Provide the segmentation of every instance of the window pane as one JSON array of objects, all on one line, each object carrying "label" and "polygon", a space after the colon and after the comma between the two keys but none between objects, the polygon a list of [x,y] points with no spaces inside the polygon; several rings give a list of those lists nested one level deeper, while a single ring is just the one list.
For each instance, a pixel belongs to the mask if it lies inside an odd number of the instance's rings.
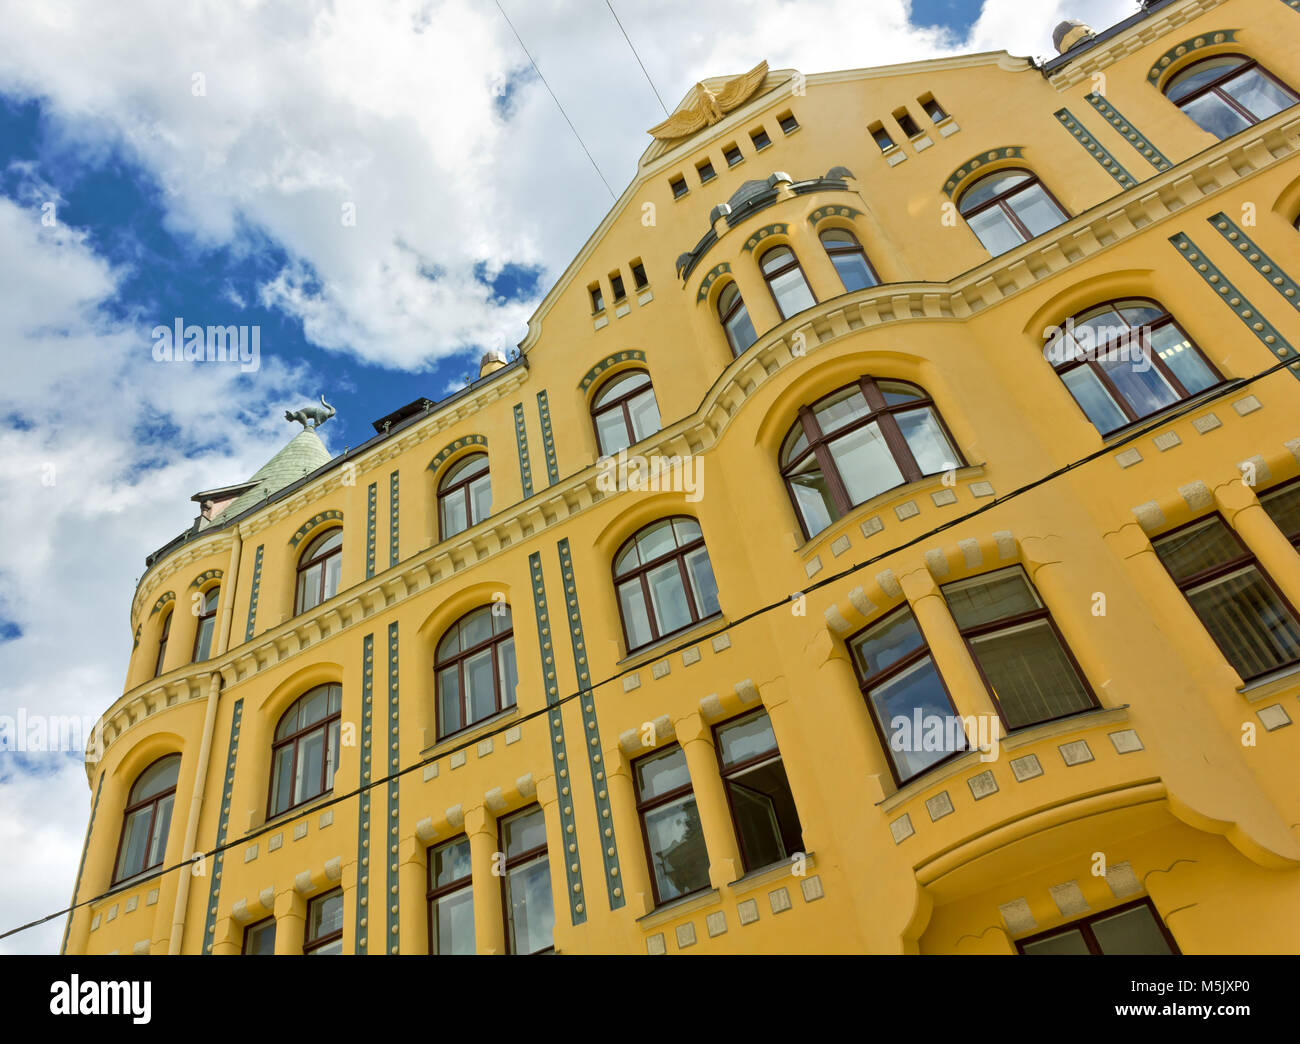
[{"label": "window pane", "polygon": [[1029,175],[1020,170],[1006,173],[990,175],[979,182],[962,196],[960,209],[964,212],[1027,180]]},{"label": "window pane", "polygon": [[321,576],[324,568],[323,564],[316,564],[305,570],[299,574],[298,597],[298,606],[301,613],[319,604]]},{"label": "window pane", "polygon": [[489,475],[485,475],[472,481],[468,487],[468,491],[472,514],[468,525],[474,525],[491,515],[491,484]]},{"label": "window pane", "polygon": [[144,868],[146,856],[150,839],[149,835],[152,811],[152,807],[146,807],[132,813],[126,817],[117,875],[118,879],[126,878],[140,872]]},{"label": "window pane", "polygon": [[272,814],[276,814],[288,808],[291,803],[291,783],[293,744],[288,744],[276,750],[273,767]]},{"label": "window pane", "polygon": [[441,535],[444,539],[460,532],[467,528],[466,498],[463,490],[457,490],[440,498],[440,505],[442,529]]},{"label": "window pane", "polygon": [[200,620],[199,626],[198,639],[194,658],[196,662],[205,660],[209,658],[215,621],[215,617],[207,617]]},{"label": "window pane", "polygon": [[1098,363],[1121,395],[1140,418],[1165,408],[1178,400],[1178,395],[1137,342],[1131,342],[1120,351],[1098,355]]},{"label": "window pane", "polygon": [[1024,944],[1023,951],[1026,955],[1089,955],[1090,951],[1080,930],[1073,929],[1035,942]]},{"label": "window pane", "polygon": [[709,886],[709,861],[694,796],[687,795],[667,805],[645,814],[645,825],[651,863],[661,903]]},{"label": "window pane", "polygon": [[309,951],[309,955],[315,956],[332,955],[342,955],[342,942],[341,937],[326,945],[321,946]]},{"label": "window pane", "polygon": [[887,381],[879,381],[877,385],[888,405],[897,405],[921,399],[926,397],[916,388],[903,382]]},{"label": "window pane", "polygon": [[786,858],[802,846],[801,829],[784,766],[778,757],[763,764],[729,777],[726,784],[740,844],[745,870],[750,871]]},{"label": "window pane", "polygon": [[157,866],[163,863],[174,799],[174,795],[168,795],[157,803],[153,819],[152,835],[150,843],[147,866]]},{"label": "window pane", "polygon": [[1187,598],[1204,625],[1239,675],[1246,680],[1300,660],[1300,623],[1255,566],[1251,565],[1188,591]]},{"label": "window pane", "polygon": [[1181,581],[1215,566],[1223,565],[1243,557],[1245,553],[1234,535],[1217,516],[1160,538],[1152,542],[1157,555],[1176,581]]},{"label": "window pane", "polygon": [[546,845],[546,839],[544,813],[538,808],[525,814],[515,816],[505,821],[503,828],[505,854],[508,859]]},{"label": "window pane", "polygon": [[652,390],[647,390],[628,401],[627,407],[631,416],[633,432],[637,442],[660,430],[661,421],[656,399]]},{"label": "window pane", "polygon": [[248,955],[274,955],[275,932],[276,926],[274,920],[264,924],[252,926],[246,931],[243,954]]},{"label": "window pane", "polygon": [[1296,483],[1284,488],[1261,494],[1259,498],[1264,509],[1282,532],[1294,541],[1300,537],[1300,483]]},{"label": "window pane", "polygon": [[443,735],[459,730],[462,726],[458,667],[452,666],[438,672],[437,681],[439,700],[439,723]]},{"label": "window pane", "polygon": [[432,950],[437,955],[471,955],[475,953],[473,895],[471,886],[462,890],[439,898],[435,902],[433,922],[434,936]]},{"label": "window pane", "polygon": [[1005,716],[1008,729],[1014,729],[1077,712],[1093,706],[1092,700],[1069,660],[1060,641],[1047,620],[1038,620],[970,640],[972,649]]},{"label": "window pane", "polygon": [[726,331],[732,347],[736,354],[740,354],[753,344],[757,338],[755,330],[748,314],[747,307],[742,303],[737,310],[726,323]]},{"label": "window pane", "polygon": [[498,665],[498,689],[502,708],[513,706],[516,701],[517,675],[517,665],[513,638],[509,638],[496,646]]},{"label": "window pane", "polygon": [[677,547],[677,540],[674,534],[671,520],[664,520],[644,530],[639,534],[636,541],[642,563],[648,563],[661,556],[669,553]]},{"label": "window pane", "polygon": [[1226,74],[1232,69],[1244,64],[1245,60],[1238,56],[1225,56],[1204,61],[1173,77],[1166,89],[1167,96],[1173,101],[1177,101],[1214,80]]},{"label": "window pane", "polygon": [[1292,94],[1264,75],[1256,68],[1251,68],[1223,84],[1222,89],[1252,114],[1257,121],[1265,119],[1293,105],[1296,99]]},{"label": "window pane", "polygon": [[932,408],[896,413],[895,418],[923,476],[935,474],[956,466],[957,458]]},{"label": "window pane", "polygon": [[787,318],[805,309],[813,306],[816,302],[800,269],[795,267],[779,275],[770,278],[769,282],[783,317]]},{"label": "window pane", "polygon": [[649,383],[649,375],[643,371],[633,371],[611,379],[601,390],[592,404],[597,407],[609,401],[627,394],[637,387]]},{"label": "window pane", "polygon": [[787,436],[779,458],[783,468],[805,451],[809,445],[801,423],[796,423]]},{"label": "window pane", "polygon": [[1041,603],[1022,570],[1018,566],[1007,570],[943,586],[942,591],[960,630],[1042,608]]},{"label": "window pane", "polygon": [[439,483],[439,488],[444,489],[448,486],[464,478],[487,468],[488,457],[484,453],[475,453],[467,456],[450,468]]},{"label": "window pane", "polygon": [[777,745],[768,714],[763,713],[719,729],[717,734],[724,768],[739,762],[746,761],[763,754],[776,751]]},{"label": "window pane", "polygon": [[847,253],[831,254],[831,259],[844,285],[846,293],[874,286],[877,282],[863,256],[857,252]]},{"label": "window pane", "polygon": [[672,747],[666,752],[641,759],[636,762],[637,797],[641,801],[646,801],[681,787],[689,785],[690,781],[684,753],[680,747]]},{"label": "window pane", "polygon": [[324,735],[323,730],[308,735],[297,741],[298,755],[294,794],[294,803],[300,803],[322,792],[322,774]]},{"label": "window pane", "polygon": [[651,631],[643,594],[639,579],[635,579],[618,586],[618,593],[623,620],[626,628],[629,648],[637,648],[651,641],[653,636]]},{"label": "window pane", "polygon": [[829,485],[814,455],[809,455],[796,471],[788,476],[790,487],[809,536],[814,536],[840,517],[832,496]]},{"label": "window pane", "polygon": [[672,524],[676,543],[679,548],[702,538],[702,531],[697,521],[690,518],[674,518]]},{"label": "window pane", "polygon": [[1062,380],[1076,401],[1101,434],[1106,434],[1128,424],[1128,419],[1093,370],[1087,366],[1080,366],[1062,375]]},{"label": "window pane", "polygon": [[661,635],[669,633],[689,625],[692,621],[678,562],[674,560],[654,568],[647,573],[645,578],[649,589],[653,613]]},{"label": "window pane", "polygon": [[495,683],[493,671],[492,652],[490,648],[475,654],[463,662],[463,674],[468,698],[469,716],[467,724],[478,721],[495,713]]},{"label": "window pane", "polygon": [[436,847],[430,854],[430,879],[432,889],[447,885],[471,875],[471,857],[468,839],[463,839]]},{"label": "window pane", "polygon": [[534,861],[510,871],[506,879],[511,952],[519,954],[535,953],[553,947],[554,912],[547,857],[543,856]]},{"label": "window pane", "polygon": [[614,454],[630,445],[627,426],[621,408],[617,408],[595,416],[595,423],[601,452],[605,454]]},{"label": "window pane", "polygon": [[313,900],[310,906],[310,912],[308,934],[308,942],[342,930],[343,924],[343,895],[338,893]]},{"label": "window pane", "polygon": [[860,504],[877,494],[902,483],[903,477],[876,422],[872,422],[829,443],[828,447],[852,504]]},{"label": "window pane", "polygon": [[1183,111],[1204,130],[1222,140],[1249,126],[1250,122],[1212,91],[1182,105]]},{"label": "window pane", "polygon": [[328,735],[324,789],[327,791],[332,789],[339,748],[339,738],[340,722],[336,720],[328,726]]},{"label": "window pane", "polygon": [[1009,197],[1008,203],[1033,236],[1040,235],[1062,223],[1067,218],[1039,184],[1033,184]]},{"label": "window pane", "polygon": [[883,732],[888,738],[889,753],[901,782],[924,771],[953,752],[966,748],[964,733],[930,657],[926,656],[896,676],[871,690],[868,694]]},{"label": "window pane", "polygon": [[903,609],[872,627],[853,643],[853,650],[863,679],[869,679],[925,643],[910,609]]},{"label": "window pane", "polygon": [[328,710],[328,688],[322,687],[310,692],[299,701],[298,722],[298,728],[304,728],[324,719]]},{"label": "window pane", "polygon": [[135,804],[176,786],[181,759],[177,756],[169,756],[156,762],[143,772],[132,787],[128,804]]},{"label": "window pane", "polygon": [[462,619],[459,624],[459,628],[461,636],[461,648],[465,650],[471,649],[492,637],[493,633],[491,606],[485,606]]},{"label": "window pane", "polygon": [[1173,952],[1147,906],[1142,905],[1112,916],[1093,921],[1091,927],[1104,955],[1169,955]]},{"label": "window pane", "polygon": [[1171,323],[1161,327],[1150,334],[1151,347],[1170,368],[1190,394],[1195,394],[1213,385],[1217,379],[1203,358],[1177,326]]},{"label": "window pane", "polygon": [[691,582],[694,599],[700,618],[711,616],[719,611],[718,591],[710,560],[706,549],[701,547],[686,556],[687,572]]},{"label": "window pane", "polygon": [[854,387],[841,391],[815,405],[813,410],[817,424],[823,434],[829,434],[866,415],[871,411],[860,388]]},{"label": "window pane", "polygon": [[968,219],[969,225],[991,255],[996,256],[1021,244],[1024,238],[997,205]]}]

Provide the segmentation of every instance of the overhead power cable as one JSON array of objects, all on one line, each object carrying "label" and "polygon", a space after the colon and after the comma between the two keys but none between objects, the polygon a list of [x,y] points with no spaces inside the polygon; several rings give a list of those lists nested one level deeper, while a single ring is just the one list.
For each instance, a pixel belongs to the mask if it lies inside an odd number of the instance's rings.
[{"label": "overhead power cable", "polygon": [[640,67],[655,96],[666,116],[670,115],[669,111],[660,96],[649,73],[610,1],[606,0],[607,6],[612,14]]}]

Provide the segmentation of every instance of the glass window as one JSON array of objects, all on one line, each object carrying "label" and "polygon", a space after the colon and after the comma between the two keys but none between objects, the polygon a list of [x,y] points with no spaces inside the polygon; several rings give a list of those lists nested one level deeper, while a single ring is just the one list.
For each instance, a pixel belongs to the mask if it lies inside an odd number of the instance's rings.
[{"label": "glass window", "polygon": [[757,336],[738,287],[733,281],[721,292],[718,302],[718,314],[734,356],[739,356],[756,341]]},{"label": "glass window", "polygon": [[921,388],[902,381],[886,381],[865,377],[801,409],[799,418],[787,436],[780,455],[781,471],[806,536],[811,538],[858,505],[884,491],[963,464],[931,400]]},{"label": "glass window", "polygon": [[461,459],[448,468],[438,484],[438,503],[440,539],[445,540],[479,523],[491,513],[491,491],[488,458],[486,453],[473,453]]},{"label": "glass window", "polygon": [[746,872],[784,860],[803,849],[801,826],[790,787],[768,714],[763,710],[720,726],[714,732],[724,785]]},{"label": "glass window", "polygon": [[676,745],[640,759],[633,764],[639,814],[646,843],[656,906],[709,887],[709,860],[683,751]]},{"label": "glass window", "polygon": [[220,587],[212,587],[203,596],[197,621],[193,659],[196,663],[210,658],[216,622],[216,617],[220,591]]},{"label": "glass window", "polygon": [[787,246],[777,246],[766,251],[758,261],[778,309],[783,319],[788,318],[814,305],[816,301],[793,251]]},{"label": "glass window", "polygon": [[[764,128],[760,127],[750,132],[751,139],[757,152],[767,147],[772,143],[770,137]],[[784,132],[789,133],[784,124],[781,125]]]},{"label": "glass window", "polygon": [[1103,436],[1219,384],[1222,378],[1173,318],[1160,304],[1142,298],[1103,303],[1071,318],[1050,333],[1043,352],[1084,412]]},{"label": "glass window", "polygon": [[1300,480],[1260,494],[1259,499],[1265,511],[1293,545],[1300,547]]},{"label": "glass window", "polygon": [[549,867],[544,816],[541,808],[535,807],[501,820],[500,845],[505,857],[502,881],[504,903],[507,915],[507,947],[510,954],[532,954],[553,950],[554,909]]},{"label": "glass window", "polygon": [[1300,618],[1221,517],[1215,515],[1172,532],[1153,541],[1154,550],[1217,645],[1244,682],[1300,662]]},{"label": "glass window", "polygon": [[636,443],[660,430],[660,416],[649,374],[642,370],[633,370],[620,373],[606,381],[593,400],[591,411],[601,454],[611,455]]},{"label": "glass window", "polygon": [[990,254],[996,256],[1053,228],[1068,219],[1065,212],[1046,191],[1034,174],[1024,170],[1004,170],[986,176],[978,181],[962,195],[959,208],[970,226]]},{"label": "glass window", "polygon": [[275,955],[276,920],[272,917],[250,925],[245,929],[242,952],[245,955]]},{"label": "glass window", "polygon": [[315,687],[295,701],[280,718],[275,731],[272,747],[270,791],[268,817],[274,816],[331,791],[338,757],[341,713],[341,685],[331,684]]},{"label": "glass window", "polygon": [[476,953],[470,846],[468,838],[462,837],[430,849],[428,854],[429,888],[428,892],[430,933],[429,953],[434,954],[470,955]]},{"label": "glass window", "polygon": [[964,730],[910,607],[903,605],[849,640],[860,686],[885,749],[895,782],[900,785],[968,747]]},{"label": "glass window", "polygon": [[343,911],[344,902],[342,889],[337,889],[313,898],[308,905],[304,946],[304,955],[342,955]]},{"label": "glass window", "polygon": [[139,775],[128,796],[113,879],[115,884],[163,864],[181,759],[178,753],[158,759]]},{"label": "glass window", "polygon": [[1149,899],[1144,899],[1100,913],[1017,942],[1019,953],[1027,955],[1174,955],[1180,952]]},{"label": "glass window", "polygon": [[170,636],[171,627],[174,615],[174,610],[168,610],[164,612],[160,629],[158,650],[156,656],[154,676],[156,677],[162,674],[164,670],[166,652]]},{"label": "glass window", "polygon": [[1005,728],[1009,731],[1071,715],[1098,705],[1047,611],[1020,565],[997,572],[942,586],[942,593],[1002,717]]},{"label": "glass window", "polygon": [[341,574],[342,529],[336,527],[315,538],[303,553],[299,561],[295,613],[302,613],[331,598],[338,592]]},{"label": "glass window", "polygon": [[718,589],[699,525],[693,518],[677,517],[658,521],[639,531],[623,545],[614,560],[614,581],[629,652],[695,624],[719,613]]},{"label": "glass window", "polygon": [[1222,55],[1195,63],[1172,78],[1165,89],[1165,94],[1204,130],[1222,140],[1295,104],[1300,98],[1288,87],[1254,61],[1242,55]]},{"label": "glass window", "polygon": [[850,292],[877,285],[879,281],[872,268],[859,241],[849,230],[835,228],[821,232],[820,239],[841,279],[846,291]]},{"label": "glass window", "polygon": [[435,671],[437,696],[436,713],[439,740],[515,705],[518,680],[511,612],[502,602],[473,610],[450,627],[439,643],[435,658]]},{"label": "glass window", "polygon": [[794,115],[790,112],[787,112],[778,117],[778,123],[783,133],[789,134],[798,129],[799,125]]}]

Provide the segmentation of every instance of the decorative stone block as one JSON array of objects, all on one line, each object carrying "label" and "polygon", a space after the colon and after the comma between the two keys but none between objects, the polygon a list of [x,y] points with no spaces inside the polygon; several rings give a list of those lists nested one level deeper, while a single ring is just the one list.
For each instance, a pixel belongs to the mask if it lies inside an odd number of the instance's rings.
[{"label": "decorative stone block", "polygon": [[1241,416],[1245,416],[1262,408],[1262,404],[1255,395],[1250,395],[1236,401],[1232,404],[1235,411]]},{"label": "decorative stone block", "polygon": [[871,616],[876,610],[876,606],[867,596],[863,588],[859,586],[851,590],[848,595],[849,601],[856,611],[866,617]]},{"label": "decorative stone block", "polygon": [[1272,478],[1272,473],[1267,463],[1261,455],[1255,455],[1242,462],[1238,466],[1238,470],[1242,472],[1244,476],[1253,470],[1254,480],[1256,486],[1270,482]]},{"label": "decorative stone block", "polygon": [[670,661],[666,659],[661,661],[657,662],[652,665],[652,675],[655,680],[665,677],[670,673]]},{"label": "decorative stone block", "polygon": [[1076,880],[1072,880],[1049,887],[1049,892],[1062,915],[1071,917],[1080,915],[1087,911],[1089,907]]},{"label": "decorative stone block", "polygon": [[1106,880],[1114,896],[1121,899],[1136,894],[1141,891],[1141,885],[1136,876],[1130,863],[1126,861],[1108,866],[1106,872]]},{"label": "decorative stone block", "polygon": [[1158,503],[1153,500],[1133,507],[1131,511],[1145,532],[1151,533],[1163,527],[1165,523],[1165,517]]},{"label": "decorative stone block", "polygon": [[929,572],[937,579],[945,577],[949,574],[949,565],[945,554],[942,548],[933,548],[924,552],[923,557]]},{"label": "decorative stone block", "polygon": [[1085,763],[1094,760],[1092,753],[1086,741],[1080,740],[1060,745],[1058,748],[1067,767]]},{"label": "decorative stone block", "polygon": [[623,678],[623,687],[625,692],[629,692],[634,690],[640,686],[640,680],[639,673],[634,673],[627,675]]},{"label": "decorative stone block", "polygon": [[500,814],[508,806],[502,790],[499,786],[485,792],[484,799],[485,806],[495,814]]},{"label": "decorative stone block", "polygon": [[491,754],[494,750],[494,742],[492,738],[488,737],[478,743],[476,750],[478,758],[483,758]]},{"label": "decorative stone block", "polygon": [[1222,423],[1215,414],[1211,412],[1192,420],[1192,427],[1200,434],[1205,434],[1222,426]]},{"label": "decorative stone block", "polygon": [[294,824],[293,831],[293,840],[296,841],[305,837],[308,832],[308,823],[305,819]]},{"label": "decorative stone block", "polygon": [[996,793],[999,789],[991,769],[969,778],[967,782],[974,799],[979,800]]},{"label": "decorative stone block", "polygon": [[318,828],[324,828],[332,825],[334,817],[334,813],[333,809],[328,809],[321,813],[318,822]]},{"label": "decorative stone block", "polygon": [[773,914],[778,914],[791,909],[792,903],[789,894],[788,888],[783,886],[769,892],[768,895],[770,907]]},{"label": "decorative stone block", "polygon": [[1199,480],[1179,487],[1179,494],[1191,510],[1196,511],[1209,509],[1213,504],[1213,496],[1204,482]]},{"label": "decorative stone block", "polygon": [[999,912],[1011,935],[1026,933],[1036,927],[1037,923],[1032,914],[1025,898],[1021,897],[999,906]]},{"label": "decorative stone block", "polygon": [[282,846],[284,836],[282,831],[268,837],[267,844],[267,852],[279,850]]},{"label": "decorative stone block", "polygon": [[954,490],[947,488],[931,493],[931,499],[935,506],[940,507],[956,503],[957,496]]},{"label": "decorative stone block", "polygon": [[92,917],[91,927],[90,931],[94,931],[99,928],[101,921],[101,914],[97,913]]},{"label": "decorative stone block", "polygon": [[715,653],[723,651],[731,646],[731,640],[728,633],[723,633],[714,636],[711,640],[712,648]]},{"label": "decorative stone block", "polygon": [[244,856],[244,862],[248,863],[255,860],[258,856],[259,852],[259,848],[257,844],[252,844],[245,849]]},{"label": "decorative stone block", "polygon": [[520,741],[522,737],[522,730],[520,726],[516,725],[508,729],[504,734],[504,741],[506,745],[511,745]]},{"label": "decorative stone block", "polygon": [[743,704],[752,704],[758,702],[759,698],[759,693],[755,684],[752,679],[746,679],[734,685],[734,690],[737,695]]},{"label": "decorative stone block", "polygon": [[700,661],[702,655],[698,647],[692,647],[682,652],[681,657],[683,666],[690,666]]},{"label": "decorative stone block", "polygon": [[1267,731],[1272,731],[1286,726],[1292,723],[1292,719],[1280,703],[1262,708],[1255,713]]},{"label": "decorative stone block", "polygon": [[849,550],[851,545],[850,539],[846,534],[842,534],[831,543],[830,548],[833,555],[838,557]]},{"label": "decorative stone block", "polygon": [[914,834],[914,828],[910,819],[910,814],[905,814],[890,823],[891,834],[897,845]]},{"label": "decorative stone block", "polygon": [[146,906],[151,906],[156,905],[159,900],[159,889],[156,888],[149,891],[146,896]]},{"label": "decorative stone block", "polygon": [[463,826],[464,820],[463,806],[458,804],[450,807],[446,809],[444,815],[450,825],[454,828],[459,828]]},{"label": "decorative stone block", "polygon": [[465,750],[459,750],[452,753],[449,758],[449,767],[454,770],[465,765],[467,761],[467,756]]},{"label": "decorative stone block", "polygon": [[824,890],[822,882],[819,875],[813,875],[802,880],[800,885],[804,900],[810,903],[818,900],[824,897]]},{"label": "decorative stone block", "polygon": [[902,596],[902,590],[901,585],[892,570],[887,569],[877,574],[875,579],[884,594],[890,598],[896,598]]},{"label": "decorative stone block", "polygon": [[527,773],[516,778],[515,787],[523,798],[531,798],[535,796],[537,788],[535,779],[532,773]]},{"label": "decorative stone block", "polygon": [[809,562],[805,563],[805,569],[807,577],[811,578],[821,571],[822,567],[820,556],[814,556]]},{"label": "decorative stone block", "polygon": [[1016,539],[1008,529],[1001,531],[995,531],[992,535],[998,550],[999,560],[1010,560],[1018,557],[1018,547]]},{"label": "decorative stone block", "polygon": [[859,527],[864,537],[869,537],[883,530],[884,526],[879,516],[872,516],[860,523]]},{"label": "decorative stone block", "polygon": [[949,793],[945,790],[927,799],[925,805],[932,821],[935,821],[953,812],[954,808]]},{"label": "decorative stone block", "polygon": [[1127,729],[1110,733],[1109,737],[1117,753],[1124,754],[1143,750],[1144,746],[1135,730]]},{"label": "decorative stone block", "polygon": [[1010,760],[1009,764],[1015,778],[1019,783],[1043,775],[1043,770],[1038,758],[1033,753]]},{"label": "decorative stone block", "polygon": [[109,907],[106,913],[105,920],[106,923],[115,920],[118,914],[118,908],[117,904],[114,904]]},{"label": "decorative stone block", "polygon": [[138,896],[132,896],[125,901],[124,908],[124,913],[130,913],[135,911],[138,906]]},{"label": "decorative stone block", "polygon": [[706,929],[709,936],[714,937],[726,933],[728,929],[725,912],[721,911],[716,911],[707,915],[706,920]]},{"label": "decorative stone block", "polygon": [[438,777],[439,770],[439,766],[437,762],[432,762],[425,765],[423,769],[423,781],[429,781]]},{"label": "decorative stone block", "polygon": [[958,548],[962,554],[964,563],[967,568],[972,569],[979,567],[982,562],[982,553],[978,541],[973,538],[965,538],[958,541]]},{"label": "decorative stone block", "polygon": [[994,488],[990,482],[986,481],[977,481],[971,483],[969,487],[970,491],[974,497],[979,498],[989,497],[994,495]]},{"label": "decorative stone block", "polygon": [[679,950],[695,945],[697,940],[695,928],[693,922],[687,922],[676,927],[675,932],[677,946]]},{"label": "decorative stone block", "polygon": [[836,605],[830,605],[823,611],[823,615],[829,627],[838,634],[845,634],[853,627],[840,611]]},{"label": "decorative stone block", "polygon": [[648,955],[662,955],[666,953],[666,948],[665,937],[663,933],[658,933],[647,938],[646,943]]},{"label": "decorative stone block", "polygon": [[757,901],[754,899],[748,899],[738,904],[737,911],[739,921],[742,926],[751,924],[759,920],[759,913]]},{"label": "decorative stone block", "polygon": [[914,501],[907,501],[902,504],[896,506],[894,510],[897,518],[902,521],[915,516],[919,514],[919,508]]},{"label": "decorative stone block", "polygon": [[132,948],[133,955],[148,955],[150,951],[150,941],[147,939],[137,941]]},{"label": "decorative stone block", "polygon": [[1121,452],[1116,454],[1114,458],[1122,469],[1126,469],[1140,463],[1144,459],[1139,450],[1135,447],[1131,447]]},{"label": "decorative stone block", "polygon": [[1181,444],[1181,438],[1175,431],[1166,431],[1154,437],[1153,442],[1160,452],[1164,452]]}]

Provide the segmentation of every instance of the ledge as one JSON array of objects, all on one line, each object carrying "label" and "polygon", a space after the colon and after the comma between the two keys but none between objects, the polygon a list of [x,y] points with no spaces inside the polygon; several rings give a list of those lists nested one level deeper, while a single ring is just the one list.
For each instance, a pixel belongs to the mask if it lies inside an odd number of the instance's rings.
[{"label": "ledge", "polygon": [[651,644],[639,648],[633,653],[616,662],[615,669],[619,671],[641,667],[663,655],[665,651],[674,649],[680,644],[702,641],[714,634],[727,630],[731,625],[720,611],[692,627],[663,637]]},{"label": "ledge", "polygon": [[[750,872],[728,885],[729,888],[739,895],[793,875],[793,867],[790,861],[791,856]],[[808,871],[816,868],[814,853],[807,851],[804,855]]]},{"label": "ledge", "polygon": [[1281,669],[1238,687],[1234,690],[1245,697],[1248,702],[1255,702],[1285,694],[1294,688],[1300,689],[1300,664]]},{"label": "ledge", "polygon": [[420,760],[425,761],[440,757],[442,753],[451,752],[474,743],[475,739],[483,734],[494,731],[494,727],[519,714],[517,695],[515,704],[475,723],[469,727],[448,735],[420,751]]},{"label": "ledge", "polygon": [[636,923],[644,930],[650,930],[670,922],[685,914],[694,912],[721,903],[722,897],[718,889],[712,887],[671,901],[636,919]]}]

